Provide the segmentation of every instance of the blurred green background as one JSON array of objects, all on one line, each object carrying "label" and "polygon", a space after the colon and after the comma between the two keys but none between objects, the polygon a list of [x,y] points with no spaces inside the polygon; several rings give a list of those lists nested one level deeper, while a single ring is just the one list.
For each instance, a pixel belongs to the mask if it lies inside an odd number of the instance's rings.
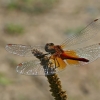
[{"label": "blurred green background", "polygon": [[[38,45],[44,44],[49,42],[53,42],[56,44],[60,44],[62,41],[75,32],[77,32],[82,28],[87,25],[90,21],[100,16],[100,0],[0,0],[0,100],[53,100],[53,99],[50,92],[49,93],[49,88],[47,80],[45,76],[30,76],[20,75],[16,72],[16,68],[17,64],[34,59],[35,58],[29,57],[22,57],[13,55],[8,53],[5,49],[5,45],[10,43],[17,44]],[[62,82],[63,90],[65,90],[66,91],[68,96],[68,100],[99,100],[100,98],[100,59],[99,59],[94,62],[85,66],[79,67],[67,67],[66,70],[65,70],[58,74]],[[88,44],[92,44],[98,42],[100,42],[99,35],[86,43]]]}]

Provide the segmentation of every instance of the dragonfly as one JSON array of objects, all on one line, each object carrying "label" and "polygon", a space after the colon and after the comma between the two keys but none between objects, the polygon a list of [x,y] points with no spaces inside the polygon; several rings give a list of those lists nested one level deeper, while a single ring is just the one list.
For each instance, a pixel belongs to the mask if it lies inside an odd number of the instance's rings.
[{"label": "dragonfly", "polygon": [[[30,45],[14,44],[7,44],[6,47],[5,47],[8,52],[13,54],[25,57],[26,56],[32,57],[34,58],[39,57],[39,59],[34,59],[31,61],[24,62],[17,65],[16,70],[18,73],[28,75],[50,75],[56,73],[57,73],[63,70],[68,66],[82,66],[94,61],[95,60],[100,57],[100,43],[93,44],[85,47],[77,48],[73,48],[74,46],[84,42],[95,36],[100,30],[100,19],[95,19],[84,28],[78,33],[74,34],[68,38],[59,45],[55,45],[54,43],[46,43],[46,45],[38,45],[34,46]],[[41,63],[42,60],[38,60],[45,58],[46,57],[48,58],[47,61],[45,68]],[[36,54],[38,55],[35,55]]]}]

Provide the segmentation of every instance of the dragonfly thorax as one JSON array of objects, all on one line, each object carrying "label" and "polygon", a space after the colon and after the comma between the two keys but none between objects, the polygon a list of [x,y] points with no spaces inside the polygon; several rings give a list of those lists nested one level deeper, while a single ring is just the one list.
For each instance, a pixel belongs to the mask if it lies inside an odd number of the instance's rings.
[{"label": "dragonfly thorax", "polygon": [[54,48],[54,44],[52,43],[47,43],[45,46],[45,51],[50,53],[51,54],[55,53],[56,52]]}]

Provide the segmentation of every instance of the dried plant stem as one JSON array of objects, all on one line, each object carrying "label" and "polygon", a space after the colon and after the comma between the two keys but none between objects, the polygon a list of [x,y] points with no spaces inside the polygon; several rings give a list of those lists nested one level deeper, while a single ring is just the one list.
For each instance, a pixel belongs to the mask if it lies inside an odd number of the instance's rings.
[{"label": "dried plant stem", "polygon": [[55,100],[67,100],[67,98],[66,91],[63,91],[62,89],[61,82],[57,75],[58,74],[52,74],[54,75],[50,75],[46,76],[50,85],[49,85],[51,89],[49,90],[52,92],[52,96],[53,96]]},{"label": "dried plant stem", "polygon": [[[55,100],[67,100],[67,98],[66,91],[63,91],[62,89],[61,82],[57,75],[58,74],[53,73],[55,74],[50,75],[46,75],[45,73],[45,75],[47,78],[50,85],[49,85],[51,89],[50,88],[50,92],[52,92],[52,96],[53,96]],[[49,60],[48,56],[47,56],[41,52],[37,50],[33,50],[32,52],[36,58],[38,58],[40,60],[41,64],[45,70],[46,66],[48,66]]]}]

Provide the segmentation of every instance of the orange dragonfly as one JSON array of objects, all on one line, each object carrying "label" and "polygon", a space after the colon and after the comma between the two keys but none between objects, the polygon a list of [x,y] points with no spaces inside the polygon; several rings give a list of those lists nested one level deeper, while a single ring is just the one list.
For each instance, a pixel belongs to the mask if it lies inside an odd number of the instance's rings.
[{"label": "orange dragonfly", "polygon": [[[42,46],[37,45],[37,46],[24,45],[18,44],[7,44],[5,48],[6,48],[7,51],[13,54],[15,54],[21,56],[31,56],[35,58],[35,57],[32,51],[34,50],[38,50],[44,53],[42,54],[45,55],[49,57],[49,62],[50,62],[46,68],[45,66],[45,70],[38,59],[37,59],[30,61],[21,63],[17,66],[16,71],[21,74],[30,75],[49,75],[53,74],[62,70],[67,66],[79,66],[87,64],[95,60],[99,57],[100,53],[100,43],[95,44],[80,48],[76,49],[73,48],[73,46],[83,42],[84,41],[85,41],[96,35],[100,30],[100,19],[95,19],[90,23],[83,29],[78,33],[80,34],[74,34],[69,38],[68,38],[60,45],[55,45],[52,43],[47,43],[46,45]],[[50,65],[50,63],[52,63],[52,68]],[[50,66],[52,69],[52,70],[48,70],[50,69]],[[44,70],[46,71],[44,74]],[[53,70],[54,68],[56,70]]]}]

